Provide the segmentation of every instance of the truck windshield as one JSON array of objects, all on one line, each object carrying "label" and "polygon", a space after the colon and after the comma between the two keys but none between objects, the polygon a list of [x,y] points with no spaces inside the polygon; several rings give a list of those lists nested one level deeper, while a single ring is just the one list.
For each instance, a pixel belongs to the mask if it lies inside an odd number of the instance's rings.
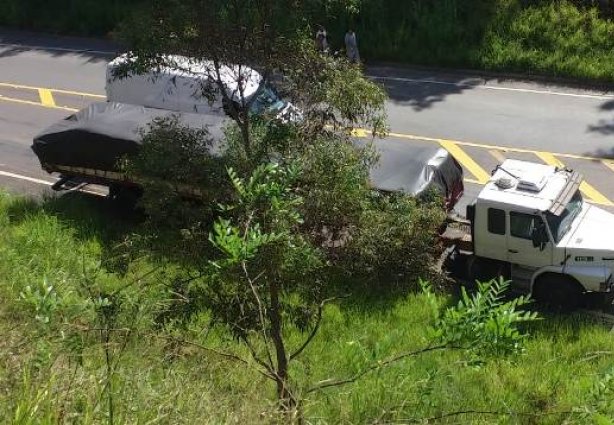
[{"label": "truck windshield", "polygon": [[554,238],[557,243],[567,234],[574,220],[582,208],[583,199],[578,189],[563,211],[560,215],[555,215],[551,213],[546,214],[548,225]]},{"label": "truck windshield", "polygon": [[285,102],[280,99],[273,89],[267,86],[262,86],[259,90],[256,95],[257,96],[251,106],[251,112],[255,114],[260,114],[268,112],[278,112],[285,107]]}]

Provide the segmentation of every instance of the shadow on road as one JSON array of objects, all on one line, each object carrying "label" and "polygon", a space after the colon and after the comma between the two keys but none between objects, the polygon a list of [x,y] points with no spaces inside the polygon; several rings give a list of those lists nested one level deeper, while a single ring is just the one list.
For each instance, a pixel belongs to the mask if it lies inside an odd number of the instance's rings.
[{"label": "shadow on road", "polygon": [[[597,132],[606,135],[614,134],[614,119],[607,120],[602,118],[597,124],[588,126],[588,130],[591,132]],[[614,100],[610,100],[600,105],[600,110],[605,112],[610,111],[614,111]]]},{"label": "shadow on road", "polygon": [[418,112],[431,107],[436,103],[444,101],[447,96],[458,94],[472,88],[470,84],[438,83],[430,83],[386,79],[382,81],[390,99],[395,103],[405,106],[409,106]]},{"label": "shadow on road", "polygon": [[50,55],[54,57],[70,56],[83,58],[90,62],[108,61],[109,58],[115,56],[115,53],[123,50],[119,44],[109,40],[59,36],[18,31],[4,29],[0,29],[0,59],[19,55],[30,52],[42,52]]},{"label": "shadow on road", "polygon": [[[614,117],[609,119],[601,119],[595,124],[589,125],[587,129],[588,132],[597,133],[604,135],[610,135],[614,134]],[[614,146],[610,149],[606,150],[602,149],[592,152],[587,153],[587,155],[593,156],[601,158],[614,159]],[[614,111],[614,100],[608,100],[602,104],[599,108],[603,112],[607,112]]]},{"label": "shadow on road", "polygon": [[[374,64],[367,69],[367,73],[374,81],[383,84],[392,102],[411,107],[417,112],[430,108],[439,102],[445,101],[446,97],[484,86],[498,86],[519,89],[564,92],[572,93],[586,91],[596,95],[614,91],[614,84],[610,82],[583,81],[542,76],[536,76],[508,74],[501,74],[480,70],[472,70],[434,69],[417,66],[410,66],[404,67],[396,64],[384,65]],[[601,108],[604,112],[614,110],[614,99],[603,104]],[[604,126],[602,130],[610,134],[614,131],[614,120],[611,125]],[[594,131],[599,131],[603,122],[596,126]]]},{"label": "shadow on road", "polygon": [[30,52],[42,52],[50,55],[54,57],[67,56],[77,57],[86,59],[86,63],[107,62],[110,55],[106,55],[85,51],[63,51],[40,48],[39,46],[33,47],[16,46],[4,47],[0,46],[0,59],[4,58],[13,57]]}]

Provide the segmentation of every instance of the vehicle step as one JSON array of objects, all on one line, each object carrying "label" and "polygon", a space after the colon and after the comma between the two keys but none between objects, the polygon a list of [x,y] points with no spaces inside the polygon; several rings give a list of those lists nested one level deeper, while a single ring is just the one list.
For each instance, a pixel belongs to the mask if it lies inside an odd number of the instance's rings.
[{"label": "vehicle step", "polygon": [[78,188],[88,183],[81,178],[76,176],[66,175],[60,175],[60,179],[55,182],[51,187],[52,190],[56,191],[73,190]]},{"label": "vehicle step", "polygon": [[532,277],[535,271],[535,268],[530,268],[512,265],[511,272],[511,279],[513,282],[514,286],[525,291],[529,291]]}]

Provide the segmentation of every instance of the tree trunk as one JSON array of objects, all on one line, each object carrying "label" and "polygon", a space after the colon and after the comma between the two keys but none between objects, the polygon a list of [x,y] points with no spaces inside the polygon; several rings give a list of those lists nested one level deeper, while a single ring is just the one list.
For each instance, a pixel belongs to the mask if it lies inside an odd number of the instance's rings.
[{"label": "tree trunk", "polygon": [[271,306],[269,312],[269,316],[271,323],[271,338],[275,347],[277,364],[276,367],[276,379],[278,400],[283,411],[290,414],[296,406],[296,401],[291,393],[289,389],[288,362],[288,358],[282,335],[282,326],[281,309],[279,301],[279,288],[278,283],[274,280],[269,281],[269,287]]},{"label": "tree trunk", "polygon": [[251,149],[252,145],[250,128],[249,115],[247,111],[243,111],[239,114],[244,115],[236,122],[238,122],[242,136],[245,153],[248,159],[251,160]]}]

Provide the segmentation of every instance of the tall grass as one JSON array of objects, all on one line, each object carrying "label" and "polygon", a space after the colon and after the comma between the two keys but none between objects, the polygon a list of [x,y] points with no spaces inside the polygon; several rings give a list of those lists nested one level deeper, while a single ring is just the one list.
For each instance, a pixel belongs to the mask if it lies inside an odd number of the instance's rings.
[{"label": "tall grass", "polygon": [[[387,61],[435,66],[462,67],[614,81],[614,62],[610,59],[614,46],[614,23],[611,19],[614,2],[608,3],[579,0],[553,0],[541,1],[519,0],[362,0],[358,15],[352,15],[333,2],[312,3],[309,20],[314,24],[324,24],[329,30],[331,47],[335,50],[343,48],[343,33],[351,26],[357,30],[362,57],[368,61]],[[105,35],[117,28],[123,19],[143,4],[143,0],[6,0],[0,4],[0,25],[69,34],[92,35]],[[596,8],[603,3],[601,11]]]},{"label": "tall grass", "polygon": [[0,25],[10,26],[16,28],[75,35],[96,36],[106,35],[116,27],[118,23],[140,3],[144,0],[8,0],[3,0],[0,4]]},{"label": "tall grass", "polygon": [[[247,352],[223,328],[211,327],[206,313],[194,318],[186,327],[156,323],[152,315],[164,304],[165,286],[156,284],[160,275],[128,284],[154,266],[144,258],[120,270],[106,260],[126,234],[138,230],[138,225],[127,223],[97,200],[51,200],[41,204],[0,196],[0,351],[0,422],[21,424],[108,423],[105,393],[107,381],[111,380],[115,423],[217,424],[222,423],[272,423],[277,411],[269,402],[274,390],[257,372],[193,345],[176,342],[183,339],[250,358]],[[414,357],[368,374],[354,384],[305,395],[305,415],[311,423],[405,423],[465,410],[487,412],[460,414],[439,420],[443,423],[489,424],[494,423],[527,424],[589,423],[599,416],[614,416],[614,405],[610,402],[614,386],[607,378],[613,367],[614,339],[607,329],[579,315],[562,317],[547,317],[527,328],[531,336],[524,353],[513,357],[488,358],[478,362],[461,350],[451,350]],[[327,378],[344,378],[377,361],[406,350],[421,349],[428,344],[435,317],[434,305],[422,294],[411,294],[391,299],[352,298],[327,307],[320,333],[291,371],[300,389]],[[89,281],[89,288],[126,288],[137,307],[128,304],[128,314],[118,318],[108,346],[113,356],[113,373],[109,378],[105,365],[104,345],[99,343],[101,331],[85,330],[95,324],[95,318],[70,315],[68,307],[76,305],[88,294],[83,291],[84,270],[98,269],[97,279]],[[59,298],[69,296],[70,305],[59,308],[55,328],[44,334],[36,314],[19,296],[26,288],[44,280],[56,285]],[[305,336],[292,330],[287,342],[297,347]],[[65,337],[70,331],[79,326],[83,329],[76,340]],[[440,295],[435,302],[443,306],[448,299]],[[132,333],[120,331],[131,326]]]},{"label": "tall grass", "polygon": [[[581,9],[568,1],[525,2],[518,0],[478,0],[468,1],[444,0],[435,2],[411,1],[391,1],[373,0],[363,3],[361,14],[355,19],[361,48],[366,59],[441,66],[460,67],[606,80],[614,81],[614,63],[610,60],[614,45],[614,21],[602,18],[596,8]],[[329,24],[336,27],[334,18]]]}]

